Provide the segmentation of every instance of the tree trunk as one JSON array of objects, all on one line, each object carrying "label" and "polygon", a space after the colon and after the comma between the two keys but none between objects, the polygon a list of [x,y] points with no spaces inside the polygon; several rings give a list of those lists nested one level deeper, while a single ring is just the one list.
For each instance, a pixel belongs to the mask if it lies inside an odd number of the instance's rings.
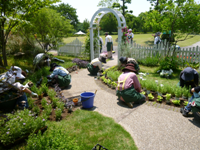
[{"label": "tree trunk", "polygon": [[123,9],[123,15],[125,18],[125,4],[124,0],[122,0],[123,2],[122,11]]},{"label": "tree trunk", "polygon": [[[7,62],[6,49],[6,43],[4,31],[4,24],[2,21],[2,25],[1,36],[1,47],[2,51],[3,61],[4,63],[0,62],[1,63],[2,63],[3,66],[7,66]],[[1,61],[2,61],[2,57],[0,60]]]}]

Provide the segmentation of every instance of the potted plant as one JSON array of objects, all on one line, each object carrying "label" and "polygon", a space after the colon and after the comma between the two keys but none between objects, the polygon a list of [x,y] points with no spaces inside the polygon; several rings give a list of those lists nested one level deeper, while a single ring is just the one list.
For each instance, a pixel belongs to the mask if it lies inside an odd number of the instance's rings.
[{"label": "potted plant", "polygon": [[157,101],[160,102],[162,102],[163,98],[162,96],[158,95],[157,97]]},{"label": "potted plant", "polygon": [[153,97],[152,93],[148,94],[148,96],[149,100],[153,100],[154,99],[154,95]]},{"label": "potted plant", "polygon": [[167,94],[165,95],[166,97],[166,104],[170,104],[171,102],[170,103],[171,94]]}]

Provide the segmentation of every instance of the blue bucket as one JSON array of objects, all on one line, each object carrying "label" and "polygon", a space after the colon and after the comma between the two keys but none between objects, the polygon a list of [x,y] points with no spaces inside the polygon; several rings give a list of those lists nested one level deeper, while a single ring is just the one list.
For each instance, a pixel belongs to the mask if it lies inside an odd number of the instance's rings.
[{"label": "blue bucket", "polygon": [[93,106],[94,98],[95,94],[91,92],[83,92],[85,93],[81,93],[80,97],[81,95],[81,100],[83,108],[92,108]]}]

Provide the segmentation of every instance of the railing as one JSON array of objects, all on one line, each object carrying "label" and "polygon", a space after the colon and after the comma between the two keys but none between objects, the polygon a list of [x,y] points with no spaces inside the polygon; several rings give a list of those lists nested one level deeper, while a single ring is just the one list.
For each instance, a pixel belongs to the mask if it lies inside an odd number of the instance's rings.
[{"label": "railing", "polygon": [[[83,56],[83,53],[85,49],[85,45],[80,41],[76,38],[75,40],[70,43],[67,44],[59,48],[58,55],[62,55],[64,54],[76,56]],[[99,55],[100,54],[96,53],[94,54],[95,58],[99,56]],[[89,57],[89,54],[88,55]]]},{"label": "railing", "polygon": [[[159,57],[163,57],[167,54],[168,50],[168,46],[164,47],[164,42],[157,45],[147,47],[138,45],[139,44],[134,43],[130,48],[130,52],[129,52],[132,58],[134,58],[138,60],[145,59],[147,57],[154,57],[158,54]],[[175,52],[177,57],[181,59],[182,61],[189,62],[200,62],[200,49],[197,45],[197,47],[185,48],[176,47]],[[173,46],[172,46],[170,51],[168,55],[171,56],[172,56],[173,52]],[[123,49],[122,52],[123,54]]]}]

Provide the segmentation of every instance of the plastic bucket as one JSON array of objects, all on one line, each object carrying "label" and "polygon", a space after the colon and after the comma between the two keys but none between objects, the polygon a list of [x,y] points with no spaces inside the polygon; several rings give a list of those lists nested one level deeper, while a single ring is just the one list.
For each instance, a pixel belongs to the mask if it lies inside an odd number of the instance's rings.
[{"label": "plastic bucket", "polygon": [[81,96],[82,107],[85,108],[92,108],[93,106],[93,105],[95,94],[91,92],[83,92],[85,93],[81,93],[80,97]]}]

